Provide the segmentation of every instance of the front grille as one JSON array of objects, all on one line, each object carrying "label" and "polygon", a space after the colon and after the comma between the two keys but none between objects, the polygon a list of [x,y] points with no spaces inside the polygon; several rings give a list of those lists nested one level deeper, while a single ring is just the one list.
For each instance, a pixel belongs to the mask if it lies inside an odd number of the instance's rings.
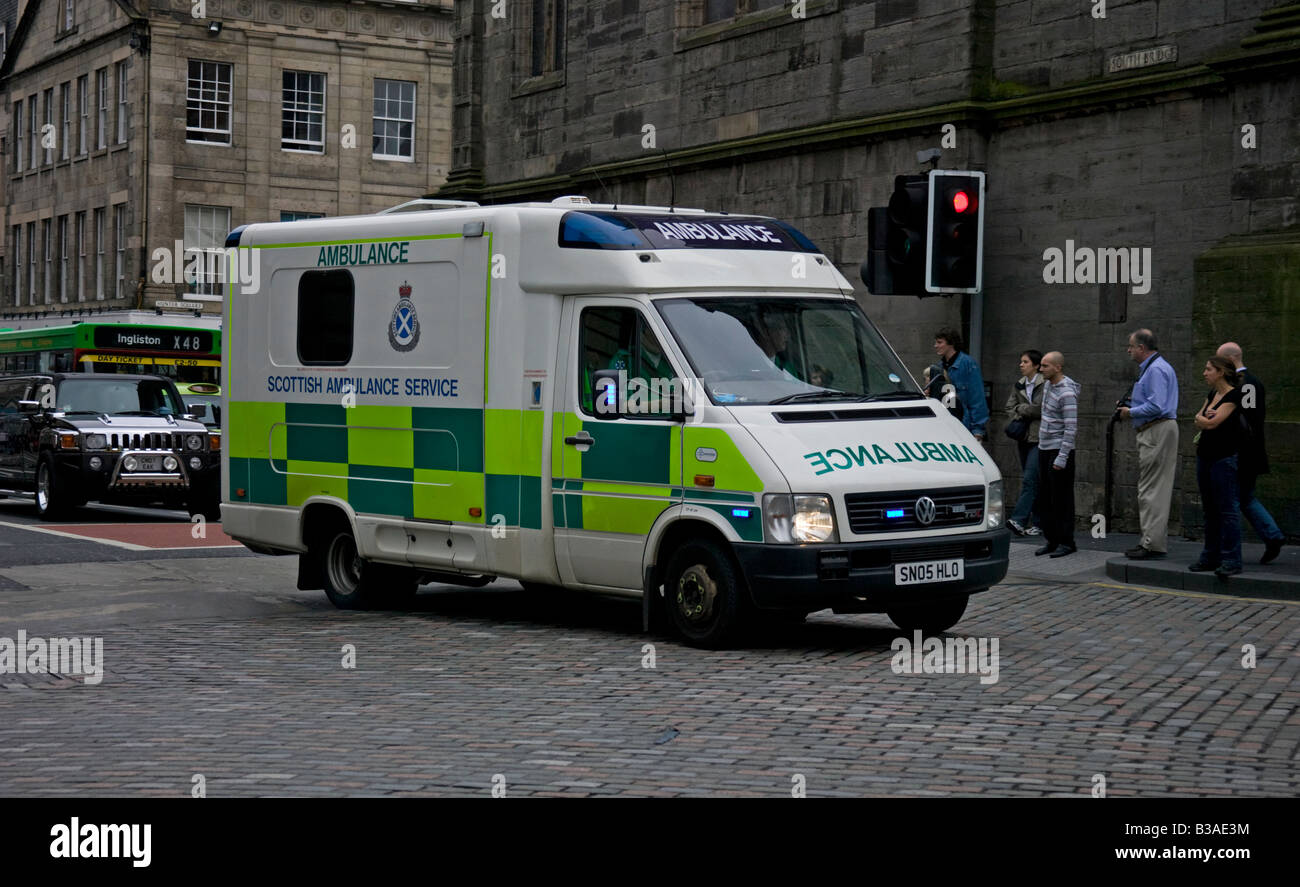
[{"label": "front grille", "polygon": [[945,542],[923,545],[908,545],[903,548],[874,547],[854,550],[851,559],[851,568],[855,570],[883,568],[899,563],[960,558],[968,560],[981,560],[989,558],[992,553],[992,541],[985,539],[966,542]]},{"label": "front grille", "polygon": [[109,435],[109,447],[115,449],[143,449],[178,450],[183,447],[183,433],[114,433]]},{"label": "front grille", "polygon": [[[946,528],[980,524],[983,519],[985,492],[984,486],[966,486],[957,488],[899,491],[879,493],[854,493],[845,495],[845,504],[851,531],[856,534]],[[916,502],[927,495],[935,504],[935,518],[930,524],[922,524],[916,517]],[[893,517],[886,516],[889,511],[899,511],[901,515]]]}]

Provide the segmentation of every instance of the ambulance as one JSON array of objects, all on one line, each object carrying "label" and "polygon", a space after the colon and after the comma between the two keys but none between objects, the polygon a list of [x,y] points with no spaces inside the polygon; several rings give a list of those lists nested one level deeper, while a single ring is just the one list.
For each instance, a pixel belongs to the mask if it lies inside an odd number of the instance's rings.
[{"label": "ambulance", "polygon": [[299,555],[298,588],[321,589],[340,608],[399,607],[427,581],[476,586],[516,579],[530,595],[558,588],[641,599],[645,628],[672,628],[690,644],[712,647],[732,644],[752,622],[798,620],[813,611],[884,613],[904,631],[942,632],[960,621],[970,595],[1000,583],[1009,564],[1002,481],[993,460],[942,404],[927,397],[853,297],[852,286],[802,232],[775,218],[671,207],[595,204],[581,197],[489,207],[458,201],[415,201],[375,215],[245,225],[229,234],[226,251],[260,272],[256,288],[230,287],[224,327],[223,530],[256,552]]}]

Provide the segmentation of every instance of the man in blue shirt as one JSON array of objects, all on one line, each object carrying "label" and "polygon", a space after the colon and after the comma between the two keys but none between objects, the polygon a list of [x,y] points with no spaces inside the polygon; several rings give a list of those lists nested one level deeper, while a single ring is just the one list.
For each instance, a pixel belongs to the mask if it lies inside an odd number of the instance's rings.
[{"label": "man in blue shirt", "polygon": [[[955,330],[941,330],[935,334],[934,349],[942,361],[942,367],[953,387],[955,395],[963,408],[961,420],[974,437],[981,442],[986,441],[986,426],[989,419],[989,411],[985,396],[982,375],[978,366],[972,357],[962,350],[963,343],[960,333]],[[942,382],[932,378],[932,382],[942,386]]]},{"label": "man in blue shirt", "polygon": [[1173,486],[1177,466],[1179,435],[1176,419],[1179,396],[1178,383],[1173,367],[1159,353],[1155,335],[1148,329],[1140,329],[1131,334],[1127,348],[1128,354],[1141,368],[1131,394],[1131,406],[1119,406],[1120,416],[1131,421],[1137,434],[1139,465],[1138,492],[1141,539],[1139,545],[1125,552],[1126,556],[1133,559],[1162,558],[1167,553],[1167,530]]}]

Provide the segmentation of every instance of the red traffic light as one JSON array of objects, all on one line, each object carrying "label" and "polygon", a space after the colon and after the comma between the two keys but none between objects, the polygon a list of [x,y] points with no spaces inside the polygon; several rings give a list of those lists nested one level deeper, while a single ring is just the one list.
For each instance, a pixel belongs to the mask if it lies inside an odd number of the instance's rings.
[{"label": "red traffic light", "polygon": [[971,202],[968,194],[964,191],[958,190],[953,194],[952,201],[953,209],[958,213],[964,213],[969,209]]}]

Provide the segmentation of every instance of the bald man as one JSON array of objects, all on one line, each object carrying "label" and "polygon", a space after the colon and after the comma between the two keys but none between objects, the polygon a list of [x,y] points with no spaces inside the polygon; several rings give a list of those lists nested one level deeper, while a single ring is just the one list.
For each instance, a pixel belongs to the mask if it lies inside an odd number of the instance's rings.
[{"label": "bald man", "polygon": [[1242,391],[1242,409],[1251,430],[1251,440],[1244,442],[1238,457],[1238,494],[1240,509],[1265,545],[1265,552],[1259,563],[1268,564],[1277,557],[1286,538],[1272,516],[1255,496],[1257,475],[1270,473],[1264,437],[1264,429],[1266,420],[1264,387],[1261,381],[1245,367],[1242,348],[1236,342],[1226,342],[1217,349],[1217,355],[1231,361],[1236,368],[1239,386]]},{"label": "bald man", "polygon": [[1035,509],[1039,516],[1046,544],[1035,551],[1035,555],[1049,554],[1053,559],[1065,556],[1077,551],[1074,539],[1074,484],[1079,385],[1064,374],[1065,357],[1058,351],[1053,351],[1043,356],[1040,365],[1044,386],[1039,433],[1039,483]]}]

